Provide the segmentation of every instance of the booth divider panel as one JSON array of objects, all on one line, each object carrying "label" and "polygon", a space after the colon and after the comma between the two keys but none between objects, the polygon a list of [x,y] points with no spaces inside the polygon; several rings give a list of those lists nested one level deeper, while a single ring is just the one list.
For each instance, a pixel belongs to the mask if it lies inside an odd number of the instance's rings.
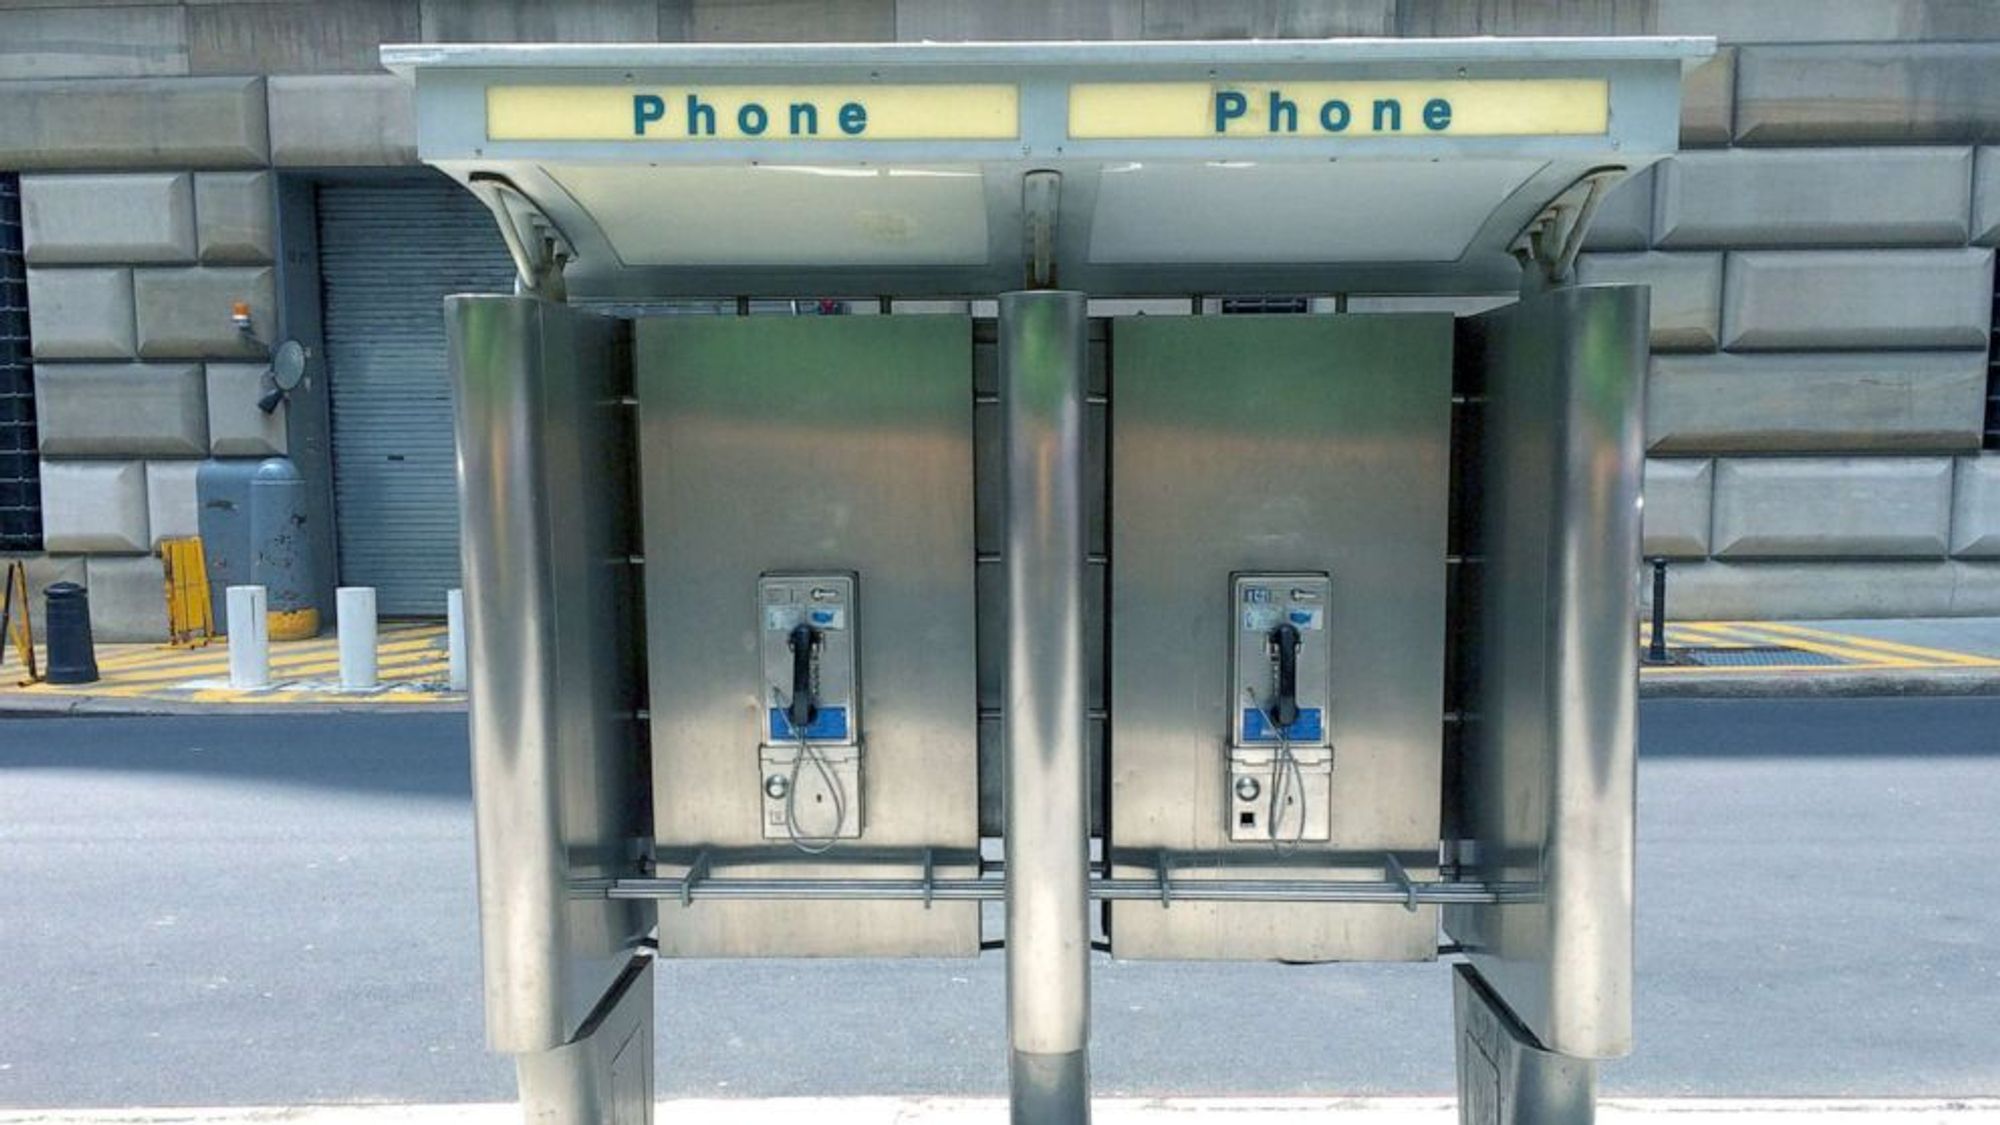
[{"label": "booth divider panel", "polygon": [[656,919],[652,903],[573,897],[570,883],[630,872],[648,827],[650,786],[642,732],[633,718],[642,698],[637,584],[633,577],[632,429],[621,400],[630,386],[627,324],[535,298],[500,296],[448,297],[445,312],[455,390],[470,665],[469,715],[488,1045],[498,1051],[535,1053],[567,1043],[630,966]]},{"label": "booth divider panel", "polygon": [[[1452,325],[1443,314],[1125,318],[1113,321],[1111,447],[1111,836],[1116,875],[1150,877],[1164,853],[1177,883],[1215,876],[1385,879],[1385,854],[1395,852],[1415,879],[1435,877],[1439,827]],[[1231,841],[1235,802],[1226,771],[1234,711],[1232,574],[1255,571],[1324,573],[1329,579],[1325,624],[1332,681],[1326,725],[1332,748],[1330,831],[1324,842]],[[1436,911],[1396,906],[1172,901],[1111,903],[1111,943],[1120,957],[1337,960],[1428,959],[1436,953]]]},{"label": "booth divider panel", "polygon": [[[918,878],[928,849],[938,878],[972,876],[978,841],[975,664],[972,335],[966,316],[657,317],[636,322],[636,344],[657,844],[661,874],[679,874],[700,861],[708,875]],[[773,572],[852,575],[854,662],[858,670],[859,785],[848,810],[859,815],[860,833],[813,855],[765,831],[760,744],[770,742],[771,683],[760,660],[759,576]],[[670,956],[974,956],[979,942],[979,907],[970,902],[702,900],[661,904],[661,953]]]},{"label": "booth divider panel", "polygon": [[1648,298],[1643,286],[1561,288],[1459,323],[1460,361],[1484,391],[1479,506],[1467,514],[1483,565],[1463,611],[1471,650],[1462,755],[1453,790],[1458,858],[1467,878],[1538,886],[1534,901],[1447,908],[1444,928],[1464,946],[1478,977],[1547,1050],[1583,1058],[1614,1058],[1630,1051],[1636,729],[1638,511]]}]

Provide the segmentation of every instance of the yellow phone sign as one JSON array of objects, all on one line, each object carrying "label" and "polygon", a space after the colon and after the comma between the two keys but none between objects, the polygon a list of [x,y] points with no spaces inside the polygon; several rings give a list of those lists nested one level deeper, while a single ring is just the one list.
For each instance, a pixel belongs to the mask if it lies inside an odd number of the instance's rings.
[{"label": "yellow phone sign", "polygon": [[[1579,135],[1603,135],[1609,128],[1609,86],[1604,79],[1511,80],[1445,79],[1348,82],[1212,82],[1078,83],[1069,88],[1067,134],[1080,140]],[[871,84],[867,85],[563,86],[491,86],[486,91],[486,136],[498,141],[615,140],[662,141],[1013,140],[1021,135],[1019,88],[1002,84]]]},{"label": "yellow phone sign", "polygon": [[490,140],[619,140],[688,141],[1003,140],[1019,136],[1018,88],[1012,85],[822,85],[661,87],[613,86],[492,86],[487,89],[487,135]]},{"label": "yellow phone sign", "polygon": [[1459,79],[1430,81],[1091,83],[1070,88],[1068,135],[1078,139],[1145,139],[1589,135],[1607,133],[1609,122],[1608,82],[1601,80],[1503,80]]}]

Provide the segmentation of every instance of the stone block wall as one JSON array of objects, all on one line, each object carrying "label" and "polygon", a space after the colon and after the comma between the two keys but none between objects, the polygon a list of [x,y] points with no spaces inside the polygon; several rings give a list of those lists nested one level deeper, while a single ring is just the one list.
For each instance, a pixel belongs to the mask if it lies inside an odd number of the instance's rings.
[{"label": "stone block wall", "polygon": [[[132,170],[23,173],[22,205],[41,454],[45,549],[54,557],[83,555],[97,633],[104,639],[157,638],[166,629],[160,566],[153,553],[161,539],[197,533],[195,471],[203,458],[283,450],[284,410],[268,417],[255,408],[278,315],[275,292],[274,182],[269,171],[147,167],[170,157],[153,144],[124,154]],[[160,90],[154,110],[171,116],[175,106],[197,115],[213,108],[213,90],[201,85]],[[265,147],[262,82],[237,84],[238,100],[259,103],[235,115],[257,126],[248,139],[261,160]],[[231,317],[237,301],[251,308],[251,331],[240,331]],[[87,162],[98,167],[109,160],[101,137]],[[51,91],[39,96],[61,105],[66,96]]]},{"label": "stone block wall", "polygon": [[[1674,617],[1867,615],[1915,612],[2000,613],[2000,452],[1988,449],[1995,257],[2000,190],[2000,11],[1920,2],[1815,6],[1789,27],[1781,2],[1765,5],[1660,5],[1661,29],[1734,35],[1719,59],[1690,75],[1681,153],[1606,201],[1613,224],[1596,232],[1579,270],[1587,281],[1647,281],[1655,287],[1647,427],[1646,552],[1674,559],[1668,609]],[[1701,6],[1703,24],[1668,21]],[[1854,36],[1882,42],[1803,42]]]},{"label": "stone block wall", "polygon": [[[416,163],[410,88],[377,66],[376,47],[390,41],[779,41],[1519,35],[1716,34],[1722,49],[1684,81],[1683,154],[1617,189],[1602,207],[1579,268],[1584,282],[1646,282],[1654,287],[1647,463],[1647,550],[1674,558],[1676,617],[2000,611],[2000,452],[1985,451],[1994,254],[2000,223],[2000,4],[1955,0],[931,0],[121,0],[0,4],[0,169],[23,173],[51,573],[87,557],[101,622],[115,635],[152,630],[147,550],[191,525],[191,466],[204,457],[251,457],[315,447],[255,408],[282,301],[317,284],[283,272],[273,203],[296,179]],[[258,338],[238,336],[227,315],[235,300],[251,305]],[[1406,299],[1352,294],[1350,309],[1406,307]]]}]

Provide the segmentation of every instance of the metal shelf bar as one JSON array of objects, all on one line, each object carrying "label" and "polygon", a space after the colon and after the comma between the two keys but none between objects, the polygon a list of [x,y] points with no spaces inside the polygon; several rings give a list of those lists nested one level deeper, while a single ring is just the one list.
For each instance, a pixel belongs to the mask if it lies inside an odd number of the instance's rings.
[{"label": "metal shelf bar", "polygon": [[[1297,879],[1193,879],[1183,874],[1172,883],[1169,898],[1159,878],[1092,878],[1088,895],[1094,901],[1205,901],[1379,903],[1397,905],[1478,905],[1537,901],[1540,887],[1531,883],[1352,881]],[[698,876],[694,879],[629,877],[577,887],[579,893],[618,899],[679,899],[684,902],[705,899],[987,901],[1005,899],[1005,877],[965,879],[778,878],[718,878]]]}]

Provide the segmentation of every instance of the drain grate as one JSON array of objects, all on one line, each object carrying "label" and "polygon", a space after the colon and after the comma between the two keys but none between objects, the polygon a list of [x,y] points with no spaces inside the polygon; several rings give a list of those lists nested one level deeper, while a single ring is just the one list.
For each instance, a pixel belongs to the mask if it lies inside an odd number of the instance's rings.
[{"label": "drain grate", "polygon": [[1677,654],[1686,663],[1704,667],[1832,666],[1841,666],[1851,663],[1834,656],[1780,646],[1750,646],[1723,648],[1688,648],[1679,650]]}]

